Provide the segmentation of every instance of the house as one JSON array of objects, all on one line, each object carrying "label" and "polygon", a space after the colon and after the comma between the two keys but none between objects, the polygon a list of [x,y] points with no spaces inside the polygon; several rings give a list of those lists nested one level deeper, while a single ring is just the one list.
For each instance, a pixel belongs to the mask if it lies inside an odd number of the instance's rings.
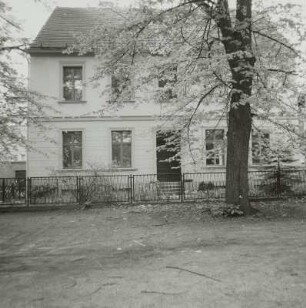
[{"label": "house", "polygon": [[[43,103],[51,108],[47,110],[49,116],[40,118],[47,130],[43,131],[33,126],[28,126],[28,138],[35,150],[27,150],[27,176],[32,177],[41,177],[55,175],[68,175],[106,173],[129,174],[157,174],[157,179],[176,181],[183,172],[219,172],[225,170],[224,140],[226,135],[226,118],[222,118],[216,128],[216,119],[204,119],[196,132],[198,145],[192,155],[189,148],[182,141],[180,153],[171,152],[164,148],[158,152],[157,148],[165,144],[166,140],[173,137],[175,128],[162,124],[163,106],[153,100],[144,102],[127,101],[122,108],[108,109],[107,104],[111,99],[111,94],[102,90],[111,87],[115,88],[116,81],[110,76],[101,80],[98,87],[90,82],[97,63],[94,54],[79,55],[63,53],[75,40],[75,33],[85,33],[100,22],[112,24],[120,17],[110,8],[64,8],[58,7],[53,12],[27,51],[31,57],[29,68],[29,88],[43,94],[46,98]],[[259,122],[258,125],[261,129],[261,134],[254,132],[251,142],[250,160],[252,168],[256,168],[263,162],[262,158],[272,137],[271,125]],[[284,119],[296,124],[305,121],[305,117]],[[164,161],[176,154],[180,154],[180,160]],[[165,80],[156,80],[155,87],[165,86]],[[161,134],[161,126],[165,128]]]}]

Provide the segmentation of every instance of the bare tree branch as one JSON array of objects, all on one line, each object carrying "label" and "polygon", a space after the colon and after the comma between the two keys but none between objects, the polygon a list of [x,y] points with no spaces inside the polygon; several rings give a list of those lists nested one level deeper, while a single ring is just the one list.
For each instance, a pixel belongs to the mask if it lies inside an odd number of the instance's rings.
[{"label": "bare tree branch", "polygon": [[300,56],[298,52],[295,49],[281,41],[275,38],[271,37],[271,36],[256,30],[251,29],[253,30],[251,30],[252,32],[269,39],[281,45],[282,46],[283,46],[290,50],[295,54],[298,56]]}]

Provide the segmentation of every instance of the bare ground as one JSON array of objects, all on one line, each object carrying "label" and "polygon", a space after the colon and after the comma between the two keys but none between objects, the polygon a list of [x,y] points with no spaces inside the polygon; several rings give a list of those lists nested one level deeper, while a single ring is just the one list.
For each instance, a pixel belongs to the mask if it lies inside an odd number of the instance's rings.
[{"label": "bare ground", "polygon": [[306,201],[288,201],[284,203],[258,203],[257,207],[265,210],[260,214],[246,218],[213,218],[210,213],[211,204],[145,205],[130,207],[91,209],[85,211],[77,210],[62,210],[50,212],[18,213],[0,214],[0,307],[58,307],[62,308],[95,307],[208,307],[241,307],[245,308],[270,307],[306,307]]}]

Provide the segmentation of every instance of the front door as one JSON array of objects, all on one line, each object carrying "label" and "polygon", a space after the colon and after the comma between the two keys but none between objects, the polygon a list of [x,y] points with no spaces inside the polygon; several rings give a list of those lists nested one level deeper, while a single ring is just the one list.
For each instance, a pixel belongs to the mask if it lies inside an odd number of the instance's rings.
[{"label": "front door", "polygon": [[181,170],[180,159],[178,155],[180,151],[180,137],[173,131],[159,131],[156,133],[157,159],[157,180],[163,182],[176,182],[180,181],[181,175]]}]

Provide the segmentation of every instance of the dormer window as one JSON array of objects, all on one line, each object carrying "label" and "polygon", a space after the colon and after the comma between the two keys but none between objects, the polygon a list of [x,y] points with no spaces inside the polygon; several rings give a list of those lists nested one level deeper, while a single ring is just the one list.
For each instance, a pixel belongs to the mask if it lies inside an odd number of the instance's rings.
[{"label": "dormer window", "polygon": [[83,67],[81,66],[63,66],[63,99],[66,101],[82,101],[83,97]]}]

